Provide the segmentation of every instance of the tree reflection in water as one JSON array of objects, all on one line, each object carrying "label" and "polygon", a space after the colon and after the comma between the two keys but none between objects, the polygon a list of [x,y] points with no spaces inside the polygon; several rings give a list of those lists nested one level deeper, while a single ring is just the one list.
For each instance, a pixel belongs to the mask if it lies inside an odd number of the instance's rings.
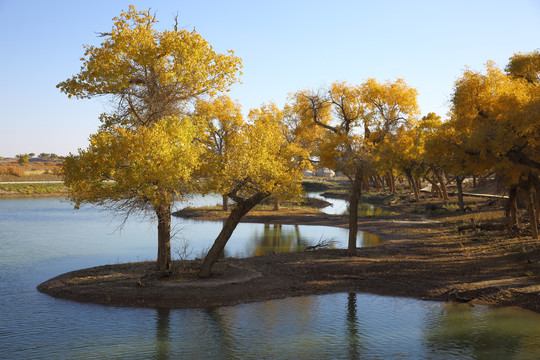
[{"label": "tree reflection in water", "polygon": [[159,308],[156,312],[156,354],[155,359],[160,360],[169,360],[169,348],[170,340],[169,336],[170,328],[170,309],[163,308]]}]

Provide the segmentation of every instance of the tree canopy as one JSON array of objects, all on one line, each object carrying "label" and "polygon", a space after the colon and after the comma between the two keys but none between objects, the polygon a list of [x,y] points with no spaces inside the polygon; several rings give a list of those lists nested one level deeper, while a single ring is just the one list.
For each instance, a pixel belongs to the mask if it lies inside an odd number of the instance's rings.
[{"label": "tree canopy", "polygon": [[357,210],[361,194],[361,188],[366,174],[370,171],[374,146],[384,140],[389,133],[396,131],[399,125],[403,123],[412,122],[418,114],[418,106],[416,102],[417,91],[409,87],[401,78],[393,82],[388,81],[381,83],[374,79],[369,79],[360,85],[352,85],[345,82],[335,82],[327,89],[322,89],[316,92],[306,90],[295,93],[291,98],[292,103],[290,107],[296,111],[300,119],[310,119],[311,124],[323,128],[326,132],[320,141],[320,149],[318,153],[323,164],[335,170],[343,172],[351,181],[351,188],[349,200],[349,235],[348,250],[351,255],[356,254],[357,223]]},{"label": "tree canopy", "polygon": [[199,97],[225,91],[237,80],[240,73],[241,61],[230,51],[226,54],[219,54],[196,32],[179,29],[176,23],[173,30],[157,31],[154,27],[157,22],[156,16],[147,11],[139,11],[130,5],[129,10],[114,19],[111,31],[99,34],[105,39],[99,46],[86,45],[80,72],[56,86],[63,92],[79,99],[106,96],[116,105],[111,112],[101,116],[102,125],[100,131],[90,137],[90,147],[66,158],[64,165],[65,180],[71,191],[70,197],[78,207],[82,203],[100,204],[127,214],[139,210],[153,210],[158,220],[158,270],[170,271],[170,226],[171,204],[190,190],[191,179],[201,163],[203,131],[194,125],[193,116],[187,117],[187,106]]},{"label": "tree canopy", "polygon": [[146,10],[138,11],[131,4],[129,9],[113,20],[114,24],[110,32],[100,33],[104,40],[99,46],[86,45],[84,56],[81,60],[83,64],[79,73],[57,85],[59,89],[70,97],[83,98],[90,98],[98,96],[110,96],[117,105],[112,116],[102,118],[108,122],[127,124],[149,125],[166,116],[174,116],[190,101],[202,95],[214,95],[219,92],[228,90],[229,86],[237,81],[240,74],[241,61],[231,50],[226,54],[216,53],[208,42],[198,32],[179,29],[176,24],[173,30],[157,31],[154,27],[157,23],[156,17]]}]

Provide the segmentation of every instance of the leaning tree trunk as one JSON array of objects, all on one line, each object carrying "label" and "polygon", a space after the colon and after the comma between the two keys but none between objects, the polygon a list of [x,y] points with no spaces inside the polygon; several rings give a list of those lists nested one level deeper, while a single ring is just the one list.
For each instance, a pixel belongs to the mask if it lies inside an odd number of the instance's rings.
[{"label": "leaning tree trunk", "polygon": [[229,216],[224,223],[221,231],[215,240],[211,248],[205,257],[201,266],[198,276],[203,278],[210,277],[213,265],[215,264],[232,234],[243,216],[248,213],[251,209],[270,195],[268,192],[258,192],[249,199],[245,200],[234,198],[233,199],[236,203]]},{"label": "leaning tree trunk", "polygon": [[171,228],[171,213],[170,204],[165,205],[160,205],[155,207],[155,210],[158,221],[158,249],[156,266],[158,271],[163,272],[169,272],[171,269],[171,263],[172,265],[171,256],[170,232]]},{"label": "leaning tree trunk", "polygon": [[361,168],[357,168],[354,180],[352,185],[352,189],[350,198],[349,203],[349,226],[348,249],[348,256],[356,256],[357,251],[358,215],[358,207],[361,196],[362,186],[362,178],[363,174]]}]

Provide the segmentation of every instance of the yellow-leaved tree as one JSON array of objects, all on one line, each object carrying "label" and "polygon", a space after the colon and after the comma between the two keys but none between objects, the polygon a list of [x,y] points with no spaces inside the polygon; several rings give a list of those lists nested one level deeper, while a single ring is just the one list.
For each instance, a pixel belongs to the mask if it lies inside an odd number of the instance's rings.
[{"label": "yellow-leaved tree", "polygon": [[241,110],[240,104],[232,100],[226,95],[221,96],[210,100],[196,100],[194,113],[197,120],[198,118],[198,125],[205,133],[203,140],[206,150],[203,162],[204,166],[200,169],[201,177],[206,179],[206,186],[222,195],[223,203],[222,207],[224,211],[228,211],[228,188],[221,188],[222,184],[220,179],[225,176],[226,166],[229,161],[232,154],[232,150],[241,139],[241,131],[244,125],[244,121]]},{"label": "yellow-leaved tree", "polygon": [[193,125],[193,117],[186,118],[189,106],[197,98],[227,90],[231,84],[237,81],[240,74],[241,60],[230,51],[226,55],[215,52],[207,41],[197,32],[179,29],[177,22],[172,30],[159,31],[154,28],[158,21],[149,11],[139,11],[131,7],[113,20],[112,30],[100,34],[104,39],[99,46],[86,45],[80,72],[56,86],[70,97],[80,99],[106,96],[116,105],[113,111],[101,116],[102,125],[99,132],[91,136],[89,148],[69,157],[64,166],[66,183],[70,188],[70,197],[77,205],[85,202],[105,205],[113,209],[125,210],[127,215],[136,210],[153,210],[158,220],[158,257],[157,266],[160,271],[169,271],[171,263],[170,248],[170,204],[191,189],[187,187],[201,161],[200,157],[205,134]]},{"label": "yellow-leaved tree", "polygon": [[106,95],[111,97],[117,104],[114,114],[104,117],[104,122],[128,125],[146,126],[166,116],[177,115],[190,100],[205,94],[213,95],[220,91],[226,91],[231,84],[237,81],[241,66],[241,60],[230,51],[226,54],[216,53],[207,41],[197,32],[178,29],[176,24],[172,30],[156,31],[154,27],[158,21],[149,11],[138,11],[131,4],[128,11],[113,19],[114,24],[110,32],[101,33],[105,40],[98,46],[86,45],[82,68],[78,74],[58,84],[58,88],[70,97],[87,98]]},{"label": "yellow-leaved tree", "polygon": [[154,213],[157,219],[158,235],[157,269],[164,272],[171,271],[170,227],[171,223],[171,205],[174,201],[181,200],[184,195],[193,191],[190,180],[200,163],[200,156],[203,150],[201,144],[194,139],[199,136],[199,131],[188,117],[168,117],[154,123],[151,127],[128,128],[112,125],[90,136],[90,144],[88,148],[66,157],[63,168],[65,184],[70,188],[69,199],[75,203],[77,208],[82,204],[91,204],[100,205],[115,211],[123,211],[126,216],[135,211],[149,211]]},{"label": "yellow-leaved tree", "polygon": [[[477,165],[492,169],[503,179],[509,187],[517,186],[526,194],[532,237],[538,237],[538,215],[540,184],[539,178],[540,170],[540,88],[530,71],[507,75],[492,62],[488,62],[484,73],[467,69],[456,82],[452,102],[453,125],[459,137],[463,138],[462,149]],[[513,66],[519,59],[519,53],[512,58],[508,70],[513,71]]]},{"label": "yellow-leaved tree", "polygon": [[299,112],[299,116],[311,119],[311,123],[325,129],[326,133],[321,141],[319,155],[322,163],[335,170],[342,172],[349,178],[351,185],[349,197],[349,225],[348,252],[351,256],[356,254],[358,208],[364,176],[370,171],[373,155],[374,146],[384,140],[388,134],[395,131],[400,124],[413,121],[418,113],[418,108],[416,100],[417,93],[415,89],[411,88],[401,79],[391,82],[380,83],[374,79],[369,79],[360,85],[351,85],[344,82],[334,82],[328,90],[310,91],[300,91],[292,96],[292,108]]},{"label": "yellow-leaved tree", "polygon": [[309,167],[309,154],[294,142],[289,142],[284,135],[282,113],[274,104],[262,106],[258,109],[251,110],[249,114],[249,122],[242,127],[241,134],[229,149],[229,155],[223,169],[219,169],[216,173],[207,175],[216,177],[213,181],[213,187],[218,189],[236,203],[225,221],[222,230],[204,259],[199,272],[199,277],[207,277],[211,275],[211,270],[240,220],[246,214],[259,203],[273,195],[279,195],[280,197],[297,196],[302,192],[301,182],[303,174],[303,170]]}]

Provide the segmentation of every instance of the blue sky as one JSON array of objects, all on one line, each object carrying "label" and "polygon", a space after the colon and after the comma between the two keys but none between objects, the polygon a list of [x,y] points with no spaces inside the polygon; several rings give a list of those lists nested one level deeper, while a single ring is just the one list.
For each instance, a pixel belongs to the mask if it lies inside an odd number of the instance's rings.
[{"label": "blue sky", "polygon": [[419,92],[418,100],[422,113],[435,112],[445,117],[454,81],[460,76],[464,68],[482,69],[487,60],[493,60],[503,68],[514,52],[528,52],[540,47],[540,0],[488,1],[340,1],[203,1],[110,1],[0,0],[0,156],[13,156],[20,153],[54,153],[65,155],[86,147],[89,134],[95,132],[99,125],[98,117],[109,104],[106,98],[91,100],[74,100],[59,92],[55,85],[79,71],[84,44],[100,44],[96,32],[111,30],[112,19],[133,3],[137,9],[151,9],[156,12],[162,28],[171,28],[174,16],[178,13],[180,25],[188,29],[196,29],[219,53],[230,49],[243,59],[242,83],[234,86],[228,95],[239,100],[245,113],[263,103],[273,101],[282,107],[289,93],[308,88],[317,89],[339,80],[358,84],[371,77],[381,81],[402,78]]}]

